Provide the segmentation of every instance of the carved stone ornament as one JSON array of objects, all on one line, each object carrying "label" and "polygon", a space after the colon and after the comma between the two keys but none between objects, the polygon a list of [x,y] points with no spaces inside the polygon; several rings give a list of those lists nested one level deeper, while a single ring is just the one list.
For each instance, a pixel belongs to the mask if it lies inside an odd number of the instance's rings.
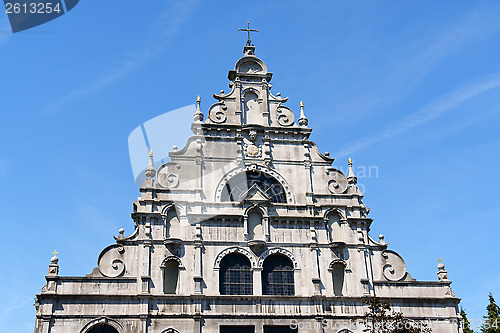
[{"label": "carved stone ornament", "polygon": [[278,123],[282,126],[289,126],[293,125],[294,121],[294,115],[293,111],[289,108],[285,106],[280,103],[278,107],[277,108],[277,119]]},{"label": "carved stone ornament", "polygon": [[348,184],[348,182],[346,176],[339,170],[335,169],[331,169],[327,171],[328,176],[329,174],[330,179],[328,182],[328,190],[333,194],[339,194],[343,193],[347,190]]},{"label": "carved stone ornament", "polygon": [[249,134],[250,141],[255,142],[255,141],[257,137],[257,131],[253,130],[251,130],[250,129]]},{"label": "carved stone ornament", "polygon": [[345,270],[348,266],[348,265],[346,261],[342,259],[337,258],[330,262],[328,269],[329,272],[333,271],[334,265],[341,265]]},{"label": "carved stone ornament", "polygon": [[162,262],[160,266],[161,269],[165,269],[168,261],[173,261],[177,262],[179,270],[180,269],[185,269],[180,258],[174,255],[169,255],[171,256],[167,256]]},{"label": "carved stone ornament", "polygon": [[397,253],[391,250],[382,250],[382,256],[385,260],[385,263],[383,267],[383,275],[387,280],[392,281],[399,281],[404,279],[407,274],[406,269],[406,265],[402,257]]},{"label": "carved stone ornament", "polygon": [[292,261],[294,269],[296,270],[300,270],[298,263],[294,255],[289,251],[283,248],[279,248],[275,247],[277,248],[271,248],[263,252],[260,256],[258,260],[257,267],[262,268],[263,266],[264,260],[269,256],[275,254],[279,254],[283,255],[287,257]]},{"label": "carved stone ornament", "polygon": [[221,101],[221,102],[213,104],[209,109],[208,114],[208,118],[214,123],[219,123],[217,124],[223,123],[227,120],[227,116],[226,113],[227,107],[224,102],[225,101]]},{"label": "carved stone ornament", "polygon": [[125,250],[122,244],[114,244],[104,249],[99,256],[98,261],[98,268],[102,275],[109,277],[117,277],[122,275],[125,271],[125,264],[123,260],[123,254]]},{"label": "carved stone ornament", "polygon": [[160,186],[165,187],[171,189],[178,187],[179,183],[179,175],[181,167],[178,163],[171,162],[163,164],[158,170],[157,180]]},{"label": "carved stone ornament", "polygon": [[94,328],[105,324],[110,326],[112,327],[119,332],[123,332],[123,326],[117,321],[107,317],[101,317],[91,321],[84,326],[80,332],[81,333],[86,333],[90,331]]},{"label": "carved stone ornament", "polygon": [[251,265],[251,267],[256,267],[257,261],[255,255],[248,250],[244,248],[238,247],[230,247],[220,252],[217,256],[214,265],[214,269],[219,269],[221,260],[227,255],[233,253],[238,253],[244,255],[250,261]]},{"label": "carved stone ornament", "polygon": [[256,145],[252,144],[245,144],[244,147],[246,155],[246,156],[251,157],[259,157],[262,155],[261,152],[261,148]]},{"label": "carved stone ornament", "polygon": [[240,64],[238,68],[238,73],[253,74],[259,72],[260,72],[263,70],[262,68],[257,62],[253,61],[245,61]]},{"label": "carved stone ornament", "polygon": [[179,333],[179,331],[173,328],[168,328],[164,330],[163,329],[162,333]]}]

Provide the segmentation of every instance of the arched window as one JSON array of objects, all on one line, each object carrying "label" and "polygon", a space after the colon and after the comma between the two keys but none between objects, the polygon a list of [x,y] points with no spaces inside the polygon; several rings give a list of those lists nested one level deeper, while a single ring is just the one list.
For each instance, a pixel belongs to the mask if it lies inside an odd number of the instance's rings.
[{"label": "arched window", "polygon": [[221,260],[220,267],[219,287],[221,295],[253,295],[253,284],[252,271],[249,259],[240,254],[232,253],[227,255]]},{"label": "arched window", "polygon": [[258,186],[260,190],[266,194],[271,202],[276,203],[286,203],[286,196],[283,188],[279,182],[273,177],[265,173],[258,171],[248,171],[246,172],[242,172],[229,179],[224,188],[221,197],[221,201],[243,201],[248,190],[254,185]]},{"label": "arched window", "polygon": [[294,271],[292,261],[283,255],[271,255],[264,260],[262,276],[263,294],[266,295],[294,295]]},{"label": "arched window", "polygon": [[262,222],[262,215],[257,211],[252,211],[248,216],[248,239],[251,240],[265,240],[264,234],[264,230]]},{"label": "arched window", "polygon": [[343,241],[342,232],[340,224],[340,217],[338,214],[334,213],[329,215],[327,225],[328,235],[330,243],[338,242],[342,242]]},{"label": "arched window", "polygon": [[116,329],[109,325],[104,324],[100,324],[96,326],[95,326],[86,333],[118,333]]},{"label": "arched window", "polygon": [[179,263],[175,260],[169,260],[164,264],[163,271],[163,292],[166,294],[176,294],[179,277]]},{"label": "arched window", "polygon": [[166,217],[166,238],[180,238],[180,224],[179,219],[177,215],[176,209],[173,207],[168,210]]},{"label": "arched window", "polygon": [[342,296],[343,294],[344,282],[345,273],[344,275],[344,270],[345,268],[343,264],[339,262],[334,264],[333,265],[331,269],[332,270],[333,282],[334,295],[337,296]]}]

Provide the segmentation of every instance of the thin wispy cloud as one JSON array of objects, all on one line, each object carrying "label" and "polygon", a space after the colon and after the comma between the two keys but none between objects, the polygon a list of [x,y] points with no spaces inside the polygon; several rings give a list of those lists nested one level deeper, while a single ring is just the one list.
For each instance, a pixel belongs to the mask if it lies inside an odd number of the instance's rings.
[{"label": "thin wispy cloud", "polygon": [[[401,96],[402,90],[406,93],[411,92],[415,86],[419,83],[442,61],[456,50],[469,42],[494,32],[500,30],[500,25],[497,19],[497,15],[492,15],[492,10],[488,11],[476,11],[472,13],[468,17],[458,19],[451,23],[448,28],[436,34],[429,32],[428,39],[418,40],[406,47],[404,51],[410,53],[419,50],[410,59],[396,63],[391,62],[390,67],[394,69],[393,75],[386,83],[382,89],[390,90],[395,95]],[[498,10],[493,11],[498,13]]]},{"label": "thin wispy cloud", "polygon": [[371,136],[368,136],[357,141],[340,150],[336,155],[340,157],[343,157],[378,143],[392,138],[415,127],[422,125],[438,117],[465,102],[481,94],[496,88],[500,87],[500,72],[482,80],[456,90],[442,96],[432,103],[420,110],[385,128],[380,132]]},{"label": "thin wispy cloud", "polygon": [[18,309],[22,308],[28,304],[33,301],[33,297],[30,295],[31,296],[21,295],[15,295],[17,296],[11,299],[11,303],[1,310],[0,315],[0,317],[2,320],[7,317],[14,311]]},{"label": "thin wispy cloud", "polygon": [[[342,86],[350,86],[357,91],[355,98],[349,98],[335,106],[340,110],[352,110],[344,116],[343,122],[355,123],[375,111],[380,112],[397,102],[403,100],[417,89],[422,83],[448,56],[452,55],[466,45],[481,38],[486,38],[500,30],[500,23],[497,18],[500,11],[500,7],[497,6],[488,10],[477,10],[464,17],[457,18],[450,22],[439,32],[435,32],[435,27],[426,32],[423,38],[408,41],[399,45],[395,45],[391,42],[383,42],[384,50],[383,55],[388,54],[389,62],[383,62],[371,67],[370,72],[372,76],[368,76],[358,83],[356,76],[353,81],[349,82],[349,72],[345,72],[339,79]],[[355,68],[366,61],[370,64],[368,59],[361,57],[354,60],[348,67]],[[330,126],[330,122],[336,122],[340,119],[332,117],[329,121],[323,122],[321,126]]]},{"label": "thin wispy cloud", "polygon": [[[5,332],[10,332],[14,333],[21,332],[33,332],[34,320],[28,322],[24,321],[20,321],[18,315],[23,309],[28,307],[34,303],[34,299],[33,295],[27,295],[18,293],[14,294],[2,290],[3,299],[3,303],[1,305],[2,309],[0,311],[0,331]],[[18,325],[13,325],[13,317],[17,318]],[[32,313],[30,310],[30,315],[34,317],[34,308]],[[27,314],[22,314],[25,316]]]},{"label": "thin wispy cloud", "polygon": [[165,10],[159,14],[155,22],[154,21],[149,30],[153,32],[146,40],[143,46],[139,47],[135,50],[124,54],[121,60],[116,63],[112,69],[107,71],[92,82],[83,87],[67,93],[62,97],[46,105],[42,110],[43,113],[49,113],[54,112],[66,104],[75,100],[82,98],[107,86],[112,84],[117,81],[126,76],[136,69],[144,65],[162,52],[170,41],[170,39],[179,33],[182,27],[188,19],[198,0],[182,1],[170,1]]}]

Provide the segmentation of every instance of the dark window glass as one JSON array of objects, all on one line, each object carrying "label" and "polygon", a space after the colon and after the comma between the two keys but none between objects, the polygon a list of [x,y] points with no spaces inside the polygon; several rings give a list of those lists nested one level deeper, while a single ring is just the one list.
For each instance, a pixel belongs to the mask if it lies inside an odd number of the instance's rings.
[{"label": "dark window glass", "polygon": [[292,262],[286,257],[279,255],[271,255],[265,259],[263,267],[262,277],[263,287],[263,295],[294,295],[294,272]]},{"label": "dark window glass", "polygon": [[219,283],[220,293],[223,295],[252,295],[253,291],[253,285],[252,272],[249,260],[245,256],[234,253],[225,256],[222,260],[220,266],[220,279]]},{"label": "dark window glass", "polygon": [[297,333],[297,328],[294,329],[289,326],[264,326],[264,333]]},{"label": "dark window glass", "polygon": [[113,327],[105,324],[101,325],[96,326],[89,331],[88,333],[118,333]]},{"label": "dark window glass", "polygon": [[220,333],[254,333],[254,326],[220,326]]},{"label": "dark window glass", "polygon": [[244,195],[248,189],[249,189],[254,185],[256,185],[269,196],[271,202],[276,203],[286,203],[286,196],[283,188],[279,182],[276,179],[269,175],[259,171],[247,172],[243,172],[236,175],[227,182],[222,194],[221,201],[241,201],[245,199]]}]

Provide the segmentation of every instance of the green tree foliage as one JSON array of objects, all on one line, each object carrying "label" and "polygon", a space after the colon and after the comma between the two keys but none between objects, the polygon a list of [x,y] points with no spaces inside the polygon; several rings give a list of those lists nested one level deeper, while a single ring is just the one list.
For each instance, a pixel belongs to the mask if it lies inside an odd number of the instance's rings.
[{"label": "green tree foliage", "polygon": [[389,303],[381,301],[381,299],[377,297],[373,297],[364,301],[364,303],[369,305],[369,311],[365,313],[364,317],[367,323],[368,328],[367,332],[378,333],[429,333],[433,331],[423,322],[410,320],[404,317],[402,313],[391,311]]},{"label": "green tree foliage", "polygon": [[481,332],[486,333],[500,333],[500,307],[496,304],[494,299],[491,293],[489,295],[489,303],[487,307],[487,316],[484,316],[485,321],[481,328]]},{"label": "green tree foliage", "polygon": [[462,308],[461,307],[460,313],[462,318],[463,332],[464,333],[474,333],[472,329],[470,327],[470,323],[467,317],[465,310]]}]

